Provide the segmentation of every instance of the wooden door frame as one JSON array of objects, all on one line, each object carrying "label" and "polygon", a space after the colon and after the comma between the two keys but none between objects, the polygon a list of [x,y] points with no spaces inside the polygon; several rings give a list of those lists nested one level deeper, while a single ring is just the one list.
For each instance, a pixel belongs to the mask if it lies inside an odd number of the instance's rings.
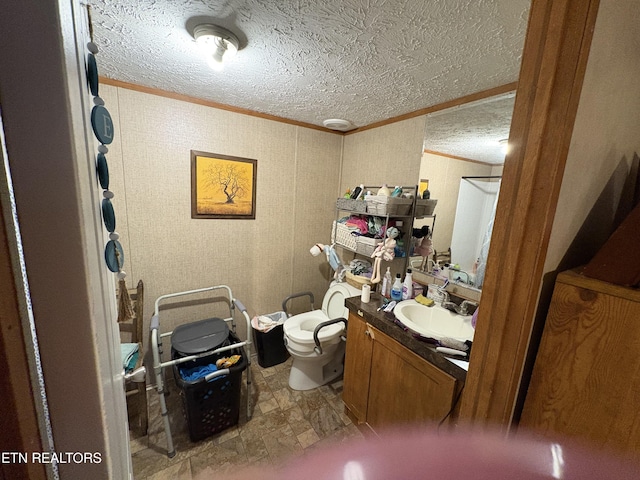
[{"label": "wooden door frame", "polygon": [[[44,452],[38,416],[38,412],[42,407],[36,404],[29,365],[29,352],[23,332],[23,319],[26,307],[20,304],[19,298],[24,298],[24,293],[15,274],[12,259],[16,257],[15,234],[10,229],[11,222],[5,220],[5,211],[9,212],[11,208],[3,203],[9,202],[8,195],[0,198],[0,320],[0,363],[4,372],[0,379],[0,400],[2,407],[2,414],[0,418],[0,447],[3,452],[18,452],[30,456],[32,452]],[[24,462],[14,457],[9,463],[0,462],[0,478],[15,478],[46,479],[47,475],[44,464]],[[0,151],[0,163],[4,158],[3,152]],[[5,174],[4,170],[0,165],[0,172]],[[0,141],[4,136],[0,130]],[[1,191],[5,185],[0,185]]]},{"label": "wooden door frame", "polygon": [[472,355],[460,411],[460,422],[481,426],[490,426],[508,432],[513,420],[521,385],[522,374],[530,344],[530,336],[537,310],[545,260],[583,81],[600,0],[532,0],[509,141],[511,151],[506,158]]}]

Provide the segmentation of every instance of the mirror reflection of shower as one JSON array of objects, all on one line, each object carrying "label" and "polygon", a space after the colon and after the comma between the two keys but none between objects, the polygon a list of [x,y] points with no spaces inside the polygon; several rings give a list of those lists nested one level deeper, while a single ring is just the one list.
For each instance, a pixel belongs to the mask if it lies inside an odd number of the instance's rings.
[{"label": "mirror reflection of shower", "polygon": [[501,176],[465,176],[461,178],[451,244],[451,262],[458,265],[460,269],[468,274],[459,278],[466,283],[470,283],[477,288],[481,288],[483,283],[493,224],[501,180]]},{"label": "mirror reflection of shower", "polygon": [[[418,179],[429,179],[430,196],[438,202],[434,212],[437,217],[433,222],[432,243],[438,253],[451,252],[451,263],[457,263],[465,273],[460,275],[462,283],[472,283],[478,288],[482,285],[484,265],[481,247],[487,232],[497,193],[490,199],[481,199],[471,207],[458,205],[460,190],[465,190],[463,177],[498,177],[502,174],[515,99],[515,91],[508,91],[427,114],[422,158]],[[410,264],[418,270],[430,272],[433,262],[426,262],[424,258],[416,257]],[[462,213],[463,220],[457,221],[458,211],[464,211],[474,210],[476,219],[472,221]],[[499,188],[499,179],[484,178],[476,180],[493,182],[488,188]],[[429,223],[417,218],[413,227],[418,228]],[[484,204],[488,205],[481,214],[477,210]],[[460,223],[468,228],[456,227],[454,232],[454,224]],[[472,275],[467,280],[466,272]]]}]

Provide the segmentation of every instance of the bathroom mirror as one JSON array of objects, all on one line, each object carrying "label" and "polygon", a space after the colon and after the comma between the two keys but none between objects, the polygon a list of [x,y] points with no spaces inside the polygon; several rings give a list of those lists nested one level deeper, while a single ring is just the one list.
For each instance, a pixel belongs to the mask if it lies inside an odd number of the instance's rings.
[{"label": "bathroom mirror", "polygon": [[[516,91],[512,91],[432,113],[427,115],[423,153],[418,181],[428,179],[431,198],[438,200],[433,223],[432,241],[436,251],[443,252],[451,248],[451,263],[458,263],[466,273],[471,274],[471,283],[476,284],[472,271],[485,239],[488,225],[497,195],[496,182],[499,186],[507,146]],[[411,266],[430,272],[432,263],[423,262],[419,258],[412,258]],[[415,228],[432,224],[431,220],[416,219]],[[467,279],[463,273],[461,280],[466,283]],[[456,259],[456,249],[459,253],[460,259]],[[469,257],[474,259],[471,264],[467,261]],[[479,201],[483,204],[479,212]]]}]

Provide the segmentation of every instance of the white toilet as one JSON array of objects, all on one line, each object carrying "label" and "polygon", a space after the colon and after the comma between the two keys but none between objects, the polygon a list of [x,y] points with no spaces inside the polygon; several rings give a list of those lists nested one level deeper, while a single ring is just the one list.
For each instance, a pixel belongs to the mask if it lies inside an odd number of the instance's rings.
[{"label": "white toilet", "polygon": [[319,349],[314,339],[314,331],[317,325],[330,320],[348,317],[348,311],[344,303],[345,298],[360,296],[361,290],[346,283],[339,283],[333,282],[324,297],[321,310],[315,310],[290,317],[284,323],[284,340],[286,347],[293,359],[289,380],[289,386],[295,390],[309,390],[325,384],[342,374],[345,343],[342,338],[346,333],[346,325],[343,321],[323,327],[318,331]]}]

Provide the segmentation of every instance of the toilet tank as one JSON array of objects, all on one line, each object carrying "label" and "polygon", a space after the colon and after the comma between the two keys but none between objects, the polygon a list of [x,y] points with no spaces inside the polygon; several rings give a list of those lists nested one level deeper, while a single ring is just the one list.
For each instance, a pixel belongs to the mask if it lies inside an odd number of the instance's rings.
[{"label": "toilet tank", "polygon": [[352,286],[345,282],[338,283],[334,281],[331,284],[323,299],[322,310],[329,320],[342,317],[347,318],[348,316],[348,309],[345,305],[345,299],[347,298],[361,295],[361,290]]}]

